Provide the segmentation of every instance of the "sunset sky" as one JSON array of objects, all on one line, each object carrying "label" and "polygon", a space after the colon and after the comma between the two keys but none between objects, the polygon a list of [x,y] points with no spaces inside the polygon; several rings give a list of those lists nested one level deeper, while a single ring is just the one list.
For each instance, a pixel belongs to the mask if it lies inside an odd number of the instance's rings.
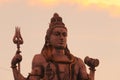
[{"label": "sunset sky", "polygon": [[[10,63],[12,58],[15,54],[16,50],[16,46],[12,41],[12,39],[14,35],[15,30],[15,26],[19,26],[21,29],[21,33],[24,40],[24,44],[21,47],[23,59],[21,63],[21,70],[22,74],[26,77],[31,71],[31,62],[34,55],[40,53],[41,50],[44,44],[44,38],[49,25],[50,19],[56,11],[63,19],[63,21],[68,29],[68,41],[67,43],[70,50],[72,54],[83,59],[87,56],[95,58],[97,58],[100,60],[100,64],[96,69],[95,80],[120,80],[119,74],[120,72],[120,57],[120,5],[120,0],[0,0],[0,54],[1,63],[0,68],[0,74],[2,79],[7,80],[13,80],[13,76],[12,71],[10,67]],[[87,70],[89,74],[89,70],[87,69]]]}]

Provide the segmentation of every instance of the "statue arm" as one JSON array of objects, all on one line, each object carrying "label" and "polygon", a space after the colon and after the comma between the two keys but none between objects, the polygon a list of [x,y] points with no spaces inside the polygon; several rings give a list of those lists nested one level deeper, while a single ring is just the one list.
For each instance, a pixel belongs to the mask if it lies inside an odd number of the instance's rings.
[{"label": "statue arm", "polygon": [[89,74],[89,80],[94,80],[95,74],[95,70],[96,72],[95,67],[97,67],[99,64],[99,60],[97,59],[89,58],[88,56],[86,57],[85,57],[84,61],[87,66],[89,66],[90,73]]},{"label": "statue arm", "polygon": [[43,77],[44,73],[43,75],[44,69],[44,68],[41,64],[39,60],[41,60],[40,57],[40,55],[35,55],[32,62],[32,70],[30,74],[29,75],[29,80],[41,80],[39,79],[43,78]]},{"label": "statue arm", "polygon": [[87,72],[86,67],[83,61],[79,58],[78,59],[78,66],[79,66],[78,79],[76,80],[90,80],[89,77],[88,73]]},{"label": "statue arm", "polygon": [[15,80],[26,80],[26,78],[16,69],[18,68],[12,68],[14,79]]},{"label": "statue arm", "polygon": [[17,64],[21,62],[22,60],[22,56],[20,54],[16,54],[13,58],[11,62],[11,66],[14,78],[14,80],[26,80],[24,76],[21,74],[16,65]]},{"label": "statue arm", "polygon": [[91,70],[90,68],[89,79],[90,80],[94,80],[95,72],[95,70]]}]

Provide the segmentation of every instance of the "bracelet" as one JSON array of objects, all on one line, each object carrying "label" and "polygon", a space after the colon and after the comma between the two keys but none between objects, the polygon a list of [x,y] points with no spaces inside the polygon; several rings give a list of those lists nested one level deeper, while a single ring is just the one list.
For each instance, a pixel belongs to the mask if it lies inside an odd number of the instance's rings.
[{"label": "bracelet", "polygon": [[38,75],[29,73],[29,76],[40,76],[42,75]]},{"label": "bracelet", "polygon": [[89,70],[93,71],[97,71],[96,70],[95,68],[89,68]]}]

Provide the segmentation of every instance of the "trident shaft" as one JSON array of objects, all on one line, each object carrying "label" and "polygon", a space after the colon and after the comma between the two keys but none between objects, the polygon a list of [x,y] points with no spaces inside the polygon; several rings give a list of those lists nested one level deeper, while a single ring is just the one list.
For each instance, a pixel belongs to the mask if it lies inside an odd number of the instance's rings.
[{"label": "trident shaft", "polygon": [[[15,27],[15,34],[13,38],[14,45],[15,43],[17,45],[17,49],[16,54],[17,54],[21,53],[20,49],[20,45],[23,44],[23,39],[20,32],[20,28],[19,27]],[[18,63],[18,70],[20,73],[20,63]]]}]

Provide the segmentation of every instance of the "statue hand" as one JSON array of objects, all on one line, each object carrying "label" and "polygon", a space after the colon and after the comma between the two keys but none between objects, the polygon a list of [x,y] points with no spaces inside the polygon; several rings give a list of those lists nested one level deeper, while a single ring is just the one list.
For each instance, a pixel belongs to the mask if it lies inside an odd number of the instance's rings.
[{"label": "statue hand", "polygon": [[87,64],[91,69],[95,69],[95,66],[96,68],[99,64],[99,60],[97,59],[89,58],[87,55],[87,58],[86,56],[84,60],[85,64]]},{"label": "statue hand", "polygon": [[22,56],[20,54],[16,54],[13,58],[11,62],[11,66],[14,67],[16,66],[16,64],[21,62],[22,60]]}]

